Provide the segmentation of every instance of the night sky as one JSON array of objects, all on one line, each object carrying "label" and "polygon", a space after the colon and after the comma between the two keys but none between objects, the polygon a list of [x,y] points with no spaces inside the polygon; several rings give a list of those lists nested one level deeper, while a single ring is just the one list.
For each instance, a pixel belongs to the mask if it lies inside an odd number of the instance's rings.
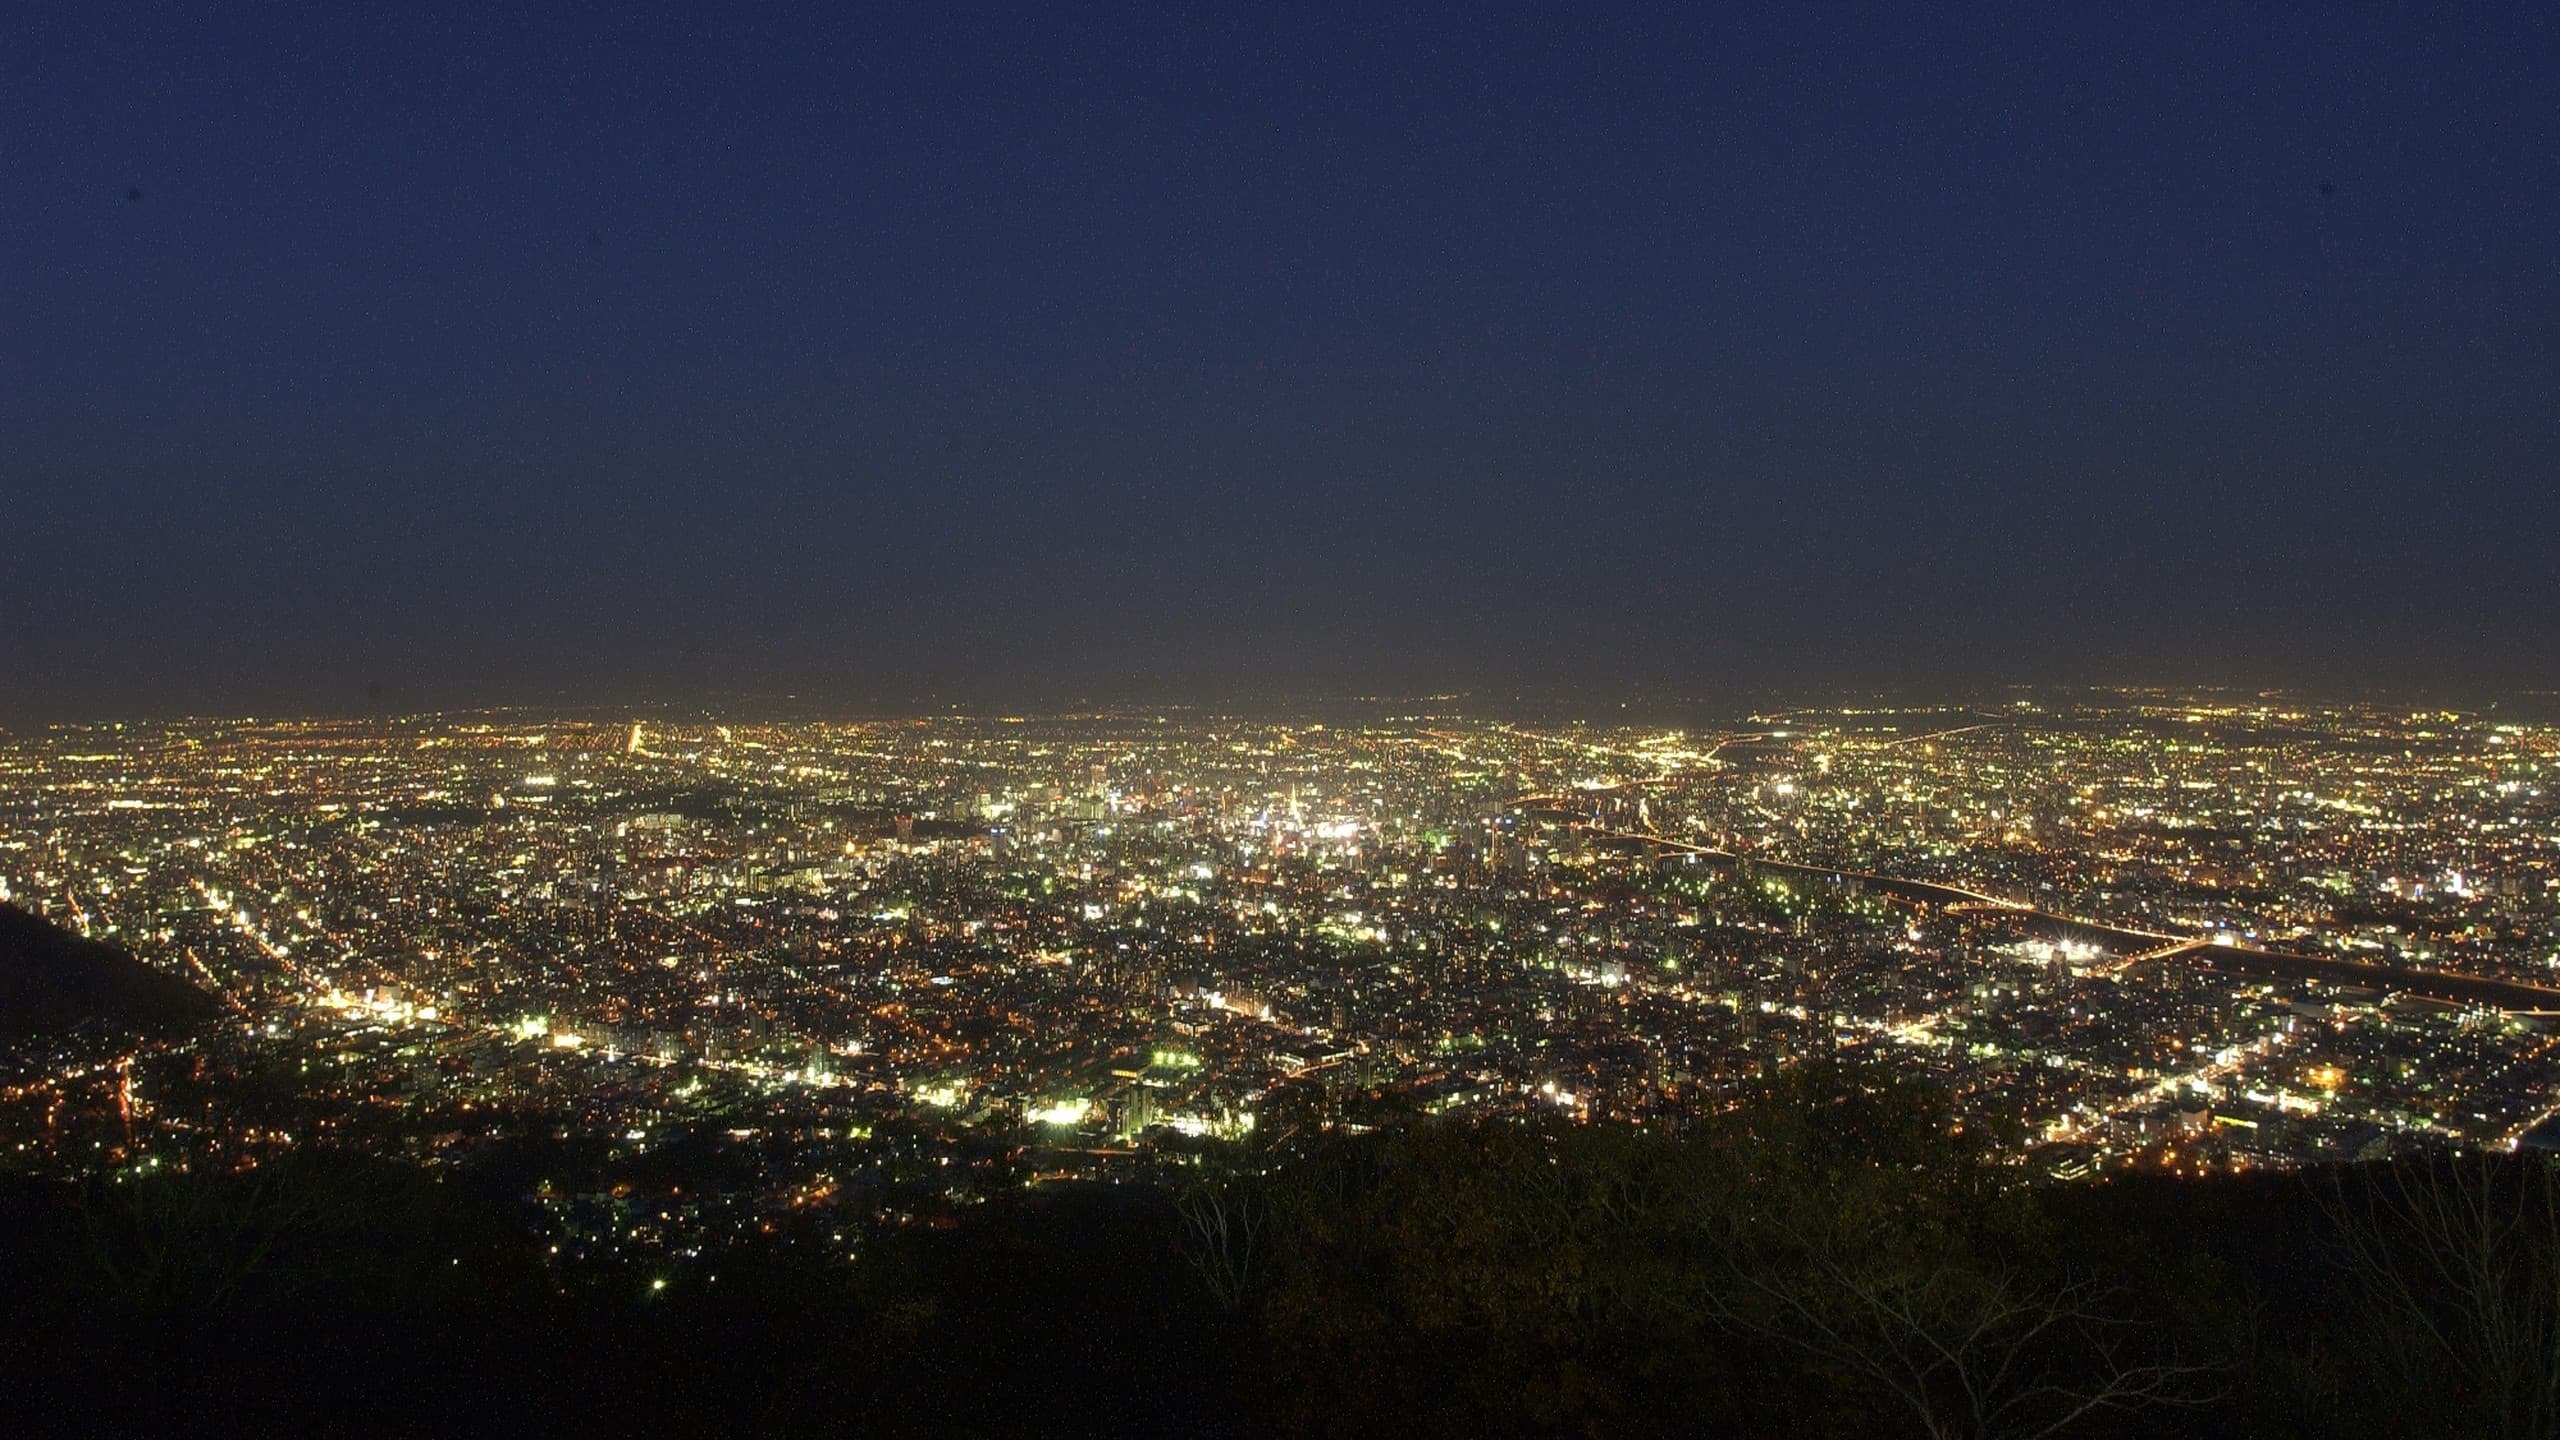
[{"label": "night sky", "polygon": [[794,694],[849,706],[1514,686],[1599,697],[1793,686],[1933,687],[2028,681],[2523,688],[2560,686],[2560,18],[2553,5],[1869,6],[963,6],[226,5],[17,1],[0,27],[0,719]]}]

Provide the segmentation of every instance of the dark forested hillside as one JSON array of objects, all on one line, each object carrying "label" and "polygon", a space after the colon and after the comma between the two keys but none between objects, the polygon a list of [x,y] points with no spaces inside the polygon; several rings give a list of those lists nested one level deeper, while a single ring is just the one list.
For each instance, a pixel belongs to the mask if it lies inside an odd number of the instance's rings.
[{"label": "dark forested hillside", "polygon": [[1712,1130],[1671,1138],[1619,1128],[1405,1123],[1287,1155],[1237,1156],[1154,1186],[1053,1186],[975,1208],[955,1227],[879,1227],[848,1265],[748,1250],[695,1264],[561,1270],[546,1263],[499,1171],[436,1171],[306,1149],[239,1174],[159,1173],[78,1187],[23,1179],[0,1185],[0,1385],[15,1433],[1539,1436],[2548,1436],[2560,1387],[2560,1206],[2541,1162],[2495,1160],[2236,1178],[2032,1187],[1946,1129],[1928,1092],[1854,1074],[1793,1078]]}]

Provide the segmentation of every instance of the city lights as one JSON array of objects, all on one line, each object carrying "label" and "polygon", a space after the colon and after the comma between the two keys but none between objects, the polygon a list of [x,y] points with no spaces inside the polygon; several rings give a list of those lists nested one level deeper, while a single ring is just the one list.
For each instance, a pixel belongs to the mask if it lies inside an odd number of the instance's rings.
[{"label": "city lights", "polygon": [[[0,1117],[19,1164],[73,1174],[210,1155],[249,1164],[294,1136],[459,1165],[500,1142],[587,1145],[582,1167],[538,1199],[563,1256],[660,1256],[765,1232],[772,1214],[851,1204],[913,1217],[1048,1179],[1136,1176],[1207,1146],[1292,1143],[1385,1112],[1679,1127],[1769,1075],[1826,1056],[1864,1056],[1929,1081],[2037,1176],[2281,1166],[2398,1148],[2537,1145],[2560,1100],[2550,956],[2560,949],[2559,732],[2511,722],[2100,692],[2062,709],[1799,711],[1673,731],[1390,713],[1362,725],[1148,714],[783,724],[501,714],[357,724],[209,721],[48,730],[0,745],[0,887],[220,997],[225,1018],[179,1041],[137,1046],[105,1034],[19,1052]],[[662,1169],[677,1154],[703,1176],[678,1187]]]}]

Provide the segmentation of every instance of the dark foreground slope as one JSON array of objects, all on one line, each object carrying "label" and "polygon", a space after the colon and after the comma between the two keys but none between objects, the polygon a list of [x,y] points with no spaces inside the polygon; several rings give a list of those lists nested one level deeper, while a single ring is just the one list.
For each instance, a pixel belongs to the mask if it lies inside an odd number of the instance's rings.
[{"label": "dark foreground slope", "polygon": [[154,969],[117,947],[76,936],[15,905],[0,902],[0,1034],[47,1034],[64,1032],[90,1019],[143,1032],[177,1031],[217,1013],[219,1003],[187,982]]},{"label": "dark foreground slope", "polygon": [[[2558,1226],[2542,1173],[2502,1164],[2460,1175],[2412,1169],[2023,1190],[1887,1088],[1822,1095],[1799,1085],[1710,1134],[1675,1140],[1601,1128],[1413,1124],[1176,1185],[1036,1190],[974,1209],[956,1229],[881,1229],[850,1264],[797,1263],[779,1252],[566,1276],[544,1266],[503,1186],[313,1151],[237,1174],[172,1174],[84,1188],[0,1179],[0,1423],[11,1434],[235,1435],[1354,1436],[2548,1436]],[[2462,1235],[2396,1219],[2465,1209],[2401,1205],[2412,1194],[2466,1196],[2501,1221],[2466,1272]],[[2494,1298],[2446,1280],[2467,1272],[2514,1282]]]}]

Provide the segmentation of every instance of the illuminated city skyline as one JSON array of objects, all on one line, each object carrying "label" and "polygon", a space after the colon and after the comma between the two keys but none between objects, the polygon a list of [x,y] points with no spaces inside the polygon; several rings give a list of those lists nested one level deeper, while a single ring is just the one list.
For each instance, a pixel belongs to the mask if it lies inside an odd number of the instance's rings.
[{"label": "illuminated city skyline", "polygon": [[25,2],[0,17],[0,1379],[28,1433],[1246,1437],[2513,1437],[2560,1436],[2560,191],[2560,8],[2541,0],[2414,6],[987,5]]},{"label": "illuminated city skyline", "polygon": [[[2560,1105],[2560,853],[2553,850],[2560,729],[2447,710],[2089,691],[2064,704],[1783,709],[1714,729],[1477,719],[1417,701],[1348,724],[1144,711],[788,723],[528,713],[62,726],[1,743],[0,894],[221,995],[233,1017],[114,1084],[114,1132],[21,1133],[22,1163],[72,1167],[316,1131],[446,1164],[540,1116],[639,1158],[661,1130],[733,1129],[752,1151],[773,1124],[841,1146],[893,1124],[930,1149],[1018,1133],[1067,1173],[1158,1164],[1186,1143],[1282,1143],[1355,1121],[1365,1107],[1484,1116],[1548,1112],[1676,1129],[1775,1068],[1855,1054],[1930,1080],[2038,1174],[2284,1166],[2410,1147],[2512,1147]],[[22,1055],[21,1105],[98,1104],[93,1060]],[[345,1078],[243,1110],[228,1090],[288,1059],[304,1074],[321,1057]],[[762,1184],[806,1183],[779,1161]]]}]

